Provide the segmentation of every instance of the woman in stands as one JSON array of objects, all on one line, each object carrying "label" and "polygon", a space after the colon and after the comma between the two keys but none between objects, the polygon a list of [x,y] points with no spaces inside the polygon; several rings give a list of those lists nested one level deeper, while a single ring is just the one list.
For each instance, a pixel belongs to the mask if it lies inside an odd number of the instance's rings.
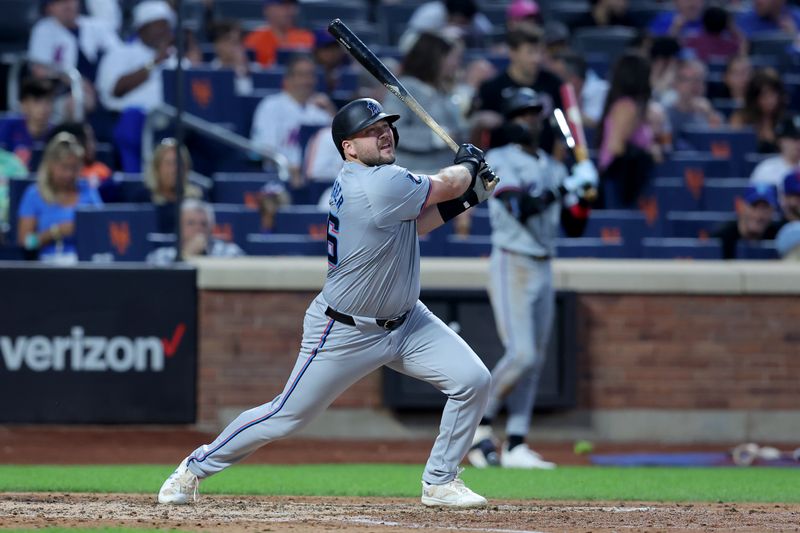
[{"label": "woman in stands", "polygon": [[34,255],[38,252],[39,258],[44,261],[63,263],[72,263],[78,261],[75,242],[75,208],[80,206],[101,205],[102,201],[96,191],[84,180],[78,178],[83,163],[84,151],[77,139],[71,134],[64,132],[53,137],[48,144],[37,172],[37,182],[27,189],[21,201],[18,212],[18,242]]},{"label": "woman in stands", "polygon": [[[177,196],[177,141],[173,138],[164,138],[154,152],[153,157],[148,167],[144,178],[147,189],[144,196],[138,200],[151,203],[155,206],[157,219],[157,230],[162,233],[174,233],[176,228],[176,220],[175,216]],[[202,189],[188,181],[192,163],[190,155],[186,147],[181,146],[182,168],[183,198],[202,199]]]},{"label": "woman in stands", "polygon": [[619,58],[612,69],[610,87],[605,103],[597,142],[599,149],[598,168],[600,172],[603,199],[606,207],[634,207],[643,188],[649,181],[654,163],[660,162],[663,157],[661,146],[656,140],[657,108],[651,102],[650,65],[648,59],[637,53],[627,53]]},{"label": "woman in stands", "polygon": [[758,153],[775,153],[779,151],[775,131],[777,125],[784,115],[787,106],[788,98],[785,87],[778,73],[771,69],[763,69],[756,72],[750,80],[746,89],[744,107],[734,112],[730,118],[730,125],[734,127],[750,127],[754,129],[758,140],[757,149]]}]

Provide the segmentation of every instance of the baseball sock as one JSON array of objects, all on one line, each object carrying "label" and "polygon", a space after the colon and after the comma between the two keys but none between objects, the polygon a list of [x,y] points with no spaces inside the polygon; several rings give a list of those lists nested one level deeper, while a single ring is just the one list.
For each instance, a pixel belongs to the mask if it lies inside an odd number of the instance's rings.
[{"label": "baseball sock", "polygon": [[522,444],[524,441],[524,437],[519,435],[509,435],[508,440],[508,448],[509,452],[511,450],[518,445]]}]

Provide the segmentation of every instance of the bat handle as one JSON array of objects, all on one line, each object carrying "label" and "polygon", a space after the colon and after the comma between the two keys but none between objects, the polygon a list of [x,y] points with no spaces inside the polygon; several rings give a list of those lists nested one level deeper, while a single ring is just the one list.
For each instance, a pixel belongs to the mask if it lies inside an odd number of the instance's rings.
[{"label": "bat handle", "polygon": [[[574,147],[573,152],[576,161],[579,162],[584,161],[589,159],[588,150],[585,145],[579,145]],[[584,190],[582,197],[590,203],[596,200],[598,196],[598,192],[596,188],[591,187]]]}]

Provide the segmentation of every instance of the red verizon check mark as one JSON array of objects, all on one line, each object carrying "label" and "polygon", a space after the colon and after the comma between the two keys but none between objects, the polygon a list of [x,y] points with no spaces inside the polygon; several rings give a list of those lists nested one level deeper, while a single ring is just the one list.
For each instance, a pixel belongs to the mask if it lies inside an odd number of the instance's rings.
[{"label": "red verizon check mark", "polygon": [[165,355],[168,357],[172,357],[176,352],[180,344],[186,329],[185,323],[179,323],[176,327],[171,339],[161,338],[163,344]]}]

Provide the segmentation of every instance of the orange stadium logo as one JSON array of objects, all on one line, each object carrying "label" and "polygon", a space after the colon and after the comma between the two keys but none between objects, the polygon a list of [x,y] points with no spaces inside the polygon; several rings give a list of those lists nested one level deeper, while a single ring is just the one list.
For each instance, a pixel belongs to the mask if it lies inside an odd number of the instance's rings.
[{"label": "orange stadium logo", "polygon": [[131,236],[129,224],[128,222],[109,222],[109,237],[112,247],[117,251],[119,255],[124,255],[127,251],[131,244]]},{"label": "orange stadium logo", "polygon": [[210,80],[206,78],[202,78],[200,79],[193,79],[191,82],[191,91],[193,100],[202,108],[207,108],[213,98],[213,88]]},{"label": "orange stadium logo", "polygon": [[704,171],[700,168],[690,168],[686,167],[684,174],[684,180],[687,188],[690,192],[695,200],[699,200],[702,194],[704,183]]},{"label": "orange stadium logo", "polygon": [[213,235],[218,238],[227,241],[233,241],[233,231],[232,227],[230,223],[219,223],[221,224],[216,224],[213,230]]}]

